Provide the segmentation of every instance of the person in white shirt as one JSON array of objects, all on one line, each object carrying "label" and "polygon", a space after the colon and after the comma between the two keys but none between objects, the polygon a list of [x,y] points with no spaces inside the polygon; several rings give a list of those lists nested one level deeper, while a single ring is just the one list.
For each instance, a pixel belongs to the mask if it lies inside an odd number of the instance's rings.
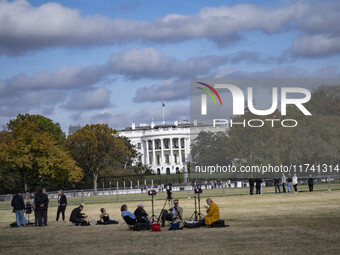
[{"label": "person in white shirt", "polygon": [[298,178],[296,174],[294,174],[293,179],[293,183],[292,183],[294,188],[294,192],[298,192],[297,187],[298,182]]}]

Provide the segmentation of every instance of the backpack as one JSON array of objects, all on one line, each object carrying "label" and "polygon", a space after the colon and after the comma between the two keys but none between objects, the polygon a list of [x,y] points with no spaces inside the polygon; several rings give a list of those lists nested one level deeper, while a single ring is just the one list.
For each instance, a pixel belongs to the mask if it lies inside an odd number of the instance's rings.
[{"label": "backpack", "polygon": [[137,231],[150,230],[150,224],[148,223],[140,223],[138,222],[134,224],[134,229],[132,230]]},{"label": "backpack", "polygon": [[153,222],[152,223],[151,231],[154,232],[160,232],[161,230],[160,225],[161,224],[155,221]]},{"label": "backpack", "polygon": [[212,223],[211,226],[213,228],[226,227],[224,220],[220,220],[222,219],[218,220]]},{"label": "backpack", "polygon": [[171,225],[169,229],[170,230],[181,230],[184,228],[180,228],[180,225],[181,221],[175,223],[171,223]]}]

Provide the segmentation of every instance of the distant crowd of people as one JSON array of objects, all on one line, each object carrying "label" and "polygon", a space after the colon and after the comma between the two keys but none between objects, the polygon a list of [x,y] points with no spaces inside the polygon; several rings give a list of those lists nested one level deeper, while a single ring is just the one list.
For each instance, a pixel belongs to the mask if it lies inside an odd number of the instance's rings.
[{"label": "distant crowd of people", "polygon": [[[282,193],[297,193],[298,191],[298,178],[296,172],[292,177],[290,173],[287,178],[283,172],[281,178],[274,178],[273,181],[275,189],[275,193],[281,193],[281,185],[282,187]],[[256,194],[262,194],[262,188],[264,185],[264,181],[260,178],[256,178],[250,177],[249,179],[250,195],[254,195],[254,186],[255,188]],[[312,192],[314,184],[314,180],[310,174],[308,180],[309,191]]]},{"label": "distant crowd of people", "polygon": [[200,187],[204,186],[206,188],[204,189],[208,189],[210,184],[210,189],[223,188],[231,188],[231,182],[230,180],[226,180],[224,181],[219,179],[215,179],[208,182],[206,179],[203,183],[203,181],[199,180],[192,181],[192,186],[195,187]]}]

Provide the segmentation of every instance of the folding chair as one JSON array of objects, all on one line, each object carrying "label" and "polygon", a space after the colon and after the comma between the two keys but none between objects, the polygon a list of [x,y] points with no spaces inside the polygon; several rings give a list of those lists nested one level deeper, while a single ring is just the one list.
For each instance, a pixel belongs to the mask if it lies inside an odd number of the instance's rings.
[{"label": "folding chair", "polygon": [[136,222],[136,219],[132,219],[132,218],[128,216],[124,216],[126,217],[123,217],[124,221],[125,221],[129,228],[129,230],[134,230],[134,226]]}]

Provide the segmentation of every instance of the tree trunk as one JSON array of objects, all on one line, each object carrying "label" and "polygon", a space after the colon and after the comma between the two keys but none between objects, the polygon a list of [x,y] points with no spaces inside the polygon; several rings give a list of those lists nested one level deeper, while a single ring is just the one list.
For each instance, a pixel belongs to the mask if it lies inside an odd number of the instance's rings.
[{"label": "tree trunk", "polygon": [[93,174],[93,178],[94,176],[93,181],[93,185],[94,195],[97,195],[97,184],[98,174]]},{"label": "tree trunk", "polygon": [[27,183],[26,176],[24,176],[24,184],[25,198],[27,200],[29,200],[29,192]]}]

